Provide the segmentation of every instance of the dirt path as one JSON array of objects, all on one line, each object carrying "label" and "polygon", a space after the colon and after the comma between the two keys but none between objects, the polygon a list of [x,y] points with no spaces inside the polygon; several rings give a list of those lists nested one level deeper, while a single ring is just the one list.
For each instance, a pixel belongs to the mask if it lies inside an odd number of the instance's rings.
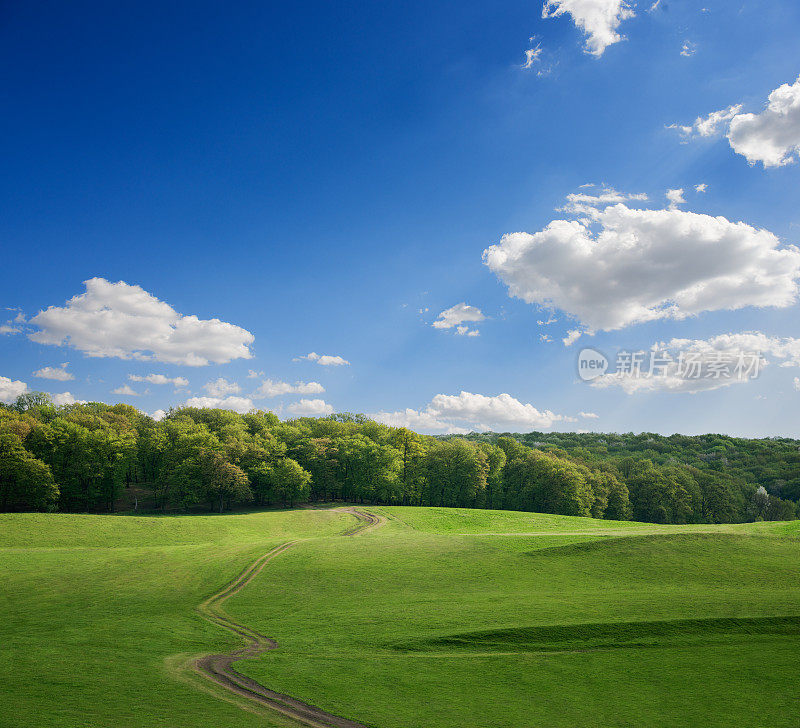
[{"label": "dirt path", "polygon": [[[224,610],[222,606],[225,601],[238,592],[260,573],[269,561],[296,545],[300,541],[289,541],[273,549],[258,559],[246,569],[232,582],[200,605],[199,610],[205,619],[242,637],[247,643],[243,648],[224,654],[206,655],[194,661],[193,668],[204,677],[240,696],[313,728],[368,728],[363,724],[334,715],[314,706],[291,697],[271,690],[236,671],[232,666],[235,661],[256,656],[278,647],[276,641],[234,621]],[[342,536],[357,536],[381,525],[386,519],[355,507],[336,509],[354,515],[360,521],[352,528],[344,532]]]}]

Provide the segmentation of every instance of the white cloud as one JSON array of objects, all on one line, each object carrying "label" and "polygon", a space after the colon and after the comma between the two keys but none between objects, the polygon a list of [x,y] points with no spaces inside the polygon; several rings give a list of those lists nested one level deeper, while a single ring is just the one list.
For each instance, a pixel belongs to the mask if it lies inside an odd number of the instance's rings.
[{"label": "white cloud", "polygon": [[15,327],[11,325],[4,324],[0,326],[0,335],[12,335],[18,333],[20,333],[20,329]]},{"label": "white cloud", "polygon": [[247,398],[234,396],[223,397],[201,396],[187,399],[183,406],[197,408],[203,408],[226,409],[234,411],[240,414],[245,414],[256,408],[251,399]]},{"label": "white cloud", "polygon": [[794,386],[795,390],[796,390],[800,391],[800,377],[795,377],[793,381]]},{"label": "white cloud", "polygon": [[480,335],[479,330],[475,329],[471,329],[466,325],[460,325],[456,327],[456,334],[458,335],[472,337],[476,337]]},{"label": "white cloud", "polygon": [[[635,367],[625,367],[615,372],[603,375],[593,380],[591,386],[599,388],[619,387],[628,394],[660,391],[686,393],[696,393],[753,381],[770,362],[768,356],[782,360],[781,366],[800,366],[800,339],[771,337],[758,331],[717,335],[706,340],[674,338],[668,342],[660,342],[653,345],[641,364],[639,373]],[[647,376],[651,366],[651,356],[656,364],[655,374]]]},{"label": "white cloud", "polygon": [[132,389],[129,385],[125,384],[116,388],[112,390],[112,393],[115,394],[127,396],[139,396],[141,394]]},{"label": "white cloud", "polygon": [[215,380],[208,382],[202,387],[207,391],[209,396],[213,398],[223,398],[227,396],[239,393],[241,389],[237,383],[229,381],[221,377]]},{"label": "white cloud", "polygon": [[51,395],[53,401],[56,406],[60,406],[78,404],[85,404],[87,400],[77,400],[69,391],[61,393],[56,393]]},{"label": "white cloud", "polygon": [[91,357],[116,357],[124,359],[154,360],[196,366],[206,365],[210,362],[225,363],[238,358],[252,358],[248,346],[254,341],[253,335],[244,329],[217,319],[201,320],[197,316],[180,314],[169,305],[137,286],[122,282],[112,283],[102,278],[85,280],[86,292],[73,297],[62,307],[51,306],[33,317],[30,323],[38,326],[40,330],[28,336],[36,343],[71,346]]},{"label": "white cloud", "polygon": [[151,415],[152,419],[158,422],[164,419],[166,415],[166,411],[162,409],[157,409]]},{"label": "white cloud", "polygon": [[697,48],[696,44],[691,41],[685,40],[683,44],[680,54],[683,57],[689,57],[693,56],[697,52]]},{"label": "white cloud", "polygon": [[394,426],[433,432],[451,433],[478,430],[541,429],[550,427],[557,422],[573,422],[574,418],[556,414],[548,410],[541,411],[529,403],[523,403],[505,393],[494,396],[487,396],[463,391],[458,395],[437,394],[424,410],[407,409],[395,412],[381,412],[371,415],[375,420]]},{"label": "white cloud", "polygon": [[724,109],[713,112],[705,117],[698,117],[692,125],[688,126],[673,124],[666,127],[676,129],[686,138],[694,136],[709,137],[721,132],[726,125],[741,111],[742,104],[730,106]]},{"label": "white cloud", "polygon": [[340,356],[330,355],[320,355],[315,352],[310,352],[309,354],[300,356],[293,359],[293,361],[311,361],[323,366],[346,366],[351,363]]},{"label": "white cloud", "polygon": [[591,412],[579,412],[579,416],[586,419],[599,419],[599,415],[595,413]]},{"label": "white cloud", "polygon": [[686,204],[686,201],[684,197],[684,191],[681,187],[677,189],[671,189],[667,190],[666,195],[669,205],[669,209],[673,210],[678,208],[679,205]]},{"label": "white cloud", "polygon": [[771,92],[765,110],[758,114],[747,113],[735,116],[731,121],[727,135],[730,145],[735,152],[744,156],[751,165],[760,162],[766,167],[786,165],[795,161],[800,153],[800,77],[792,84],[784,84]]},{"label": "white cloud", "polygon": [[261,371],[249,370],[247,376],[247,378],[259,378],[264,376],[264,371]]},{"label": "white cloud", "polygon": [[576,342],[579,339],[583,332],[579,329],[571,329],[573,330],[568,330],[566,336],[561,340],[565,346],[569,346]]},{"label": "white cloud", "polygon": [[699,193],[704,193],[708,190],[708,185],[705,183],[700,183],[695,186],[695,191]]},{"label": "white cloud", "polygon": [[443,434],[467,434],[470,430],[450,422],[444,421],[427,411],[418,411],[407,407],[407,409],[393,412],[380,412],[371,414],[370,417],[375,420],[391,427],[404,428],[421,432]]},{"label": "white cloud", "polygon": [[540,341],[545,343],[549,343],[553,341],[552,337],[551,337],[547,334],[540,334],[539,337]]},{"label": "white cloud", "polygon": [[28,391],[27,383],[17,380],[12,380],[4,376],[0,376],[0,402],[7,404],[11,404],[21,395]]},{"label": "white cloud", "polygon": [[144,376],[129,374],[129,380],[136,382],[145,382],[158,385],[171,384],[177,387],[185,387],[189,384],[188,379],[180,376],[171,378],[161,374],[151,374],[153,373]]},{"label": "white cloud", "polygon": [[324,386],[317,382],[305,382],[299,381],[293,384],[281,381],[274,381],[270,379],[265,379],[258,388],[251,396],[254,398],[264,398],[277,396],[287,394],[320,394],[325,392]]},{"label": "white cloud", "polygon": [[608,46],[624,39],[617,31],[622,21],[634,17],[634,10],[623,0],[545,0],[541,16],[546,19],[567,14],[571,15],[574,23],[586,36],[585,52],[600,57]]},{"label": "white cloud", "polygon": [[309,416],[313,417],[326,416],[332,414],[334,410],[332,406],[321,399],[302,399],[297,402],[289,405],[286,409],[292,414],[299,416]]},{"label": "white cloud", "polygon": [[463,335],[469,332],[468,327],[461,327],[466,323],[472,323],[482,321],[486,318],[480,309],[463,302],[441,312],[438,316],[437,320],[431,324],[434,328],[441,329],[448,329],[456,327],[457,333]]},{"label": "white cloud", "polygon": [[69,381],[74,379],[74,376],[66,370],[68,363],[64,363],[57,367],[44,367],[34,372],[33,375],[40,378],[61,381]]},{"label": "white cloud", "polygon": [[531,69],[535,63],[539,60],[542,52],[541,44],[537,44],[536,46],[526,50],[525,53],[525,62],[521,67],[524,69]]},{"label": "white cloud", "polygon": [[800,75],[794,83],[781,85],[769,94],[766,106],[760,113],[740,113],[743,107],[739,104],[712,113],[706,117],[698,117],[691,126],[672,125],[668,128],[676,128],[686,139],[695,136],[712,136],[727,129],[726,135],[732,150],[745,157],[751,165],[761,162],[764,167],[784,166],[796,161],[800,155]]},{"label": "white cloud", "polygon": [[[611,330],[658,319],[680,319],[707,311],[739,309],[745,307],[787,307],[797,300],[797,280],[800,275],[800,250],[794,246],[779,247],[780,241],[772,232],[718,217],[675,209],[667,210],[633,209],[620,203],[598,211],[592,221],[554,220],[536,234],[520,232],[503,235],[500,243],[484,250],[484,262],[509,288],[509,294],[529,303],[558,308],[575,317],[586,330]],[[576,335],[573,329],[568,338],[574,342]]]},{"label": "white cloud", "polygon": [[612,188],[604,187],[598,194],[580,193],[571,193],[567,195],[565,205],[557,210],[573,215],[584,215],[594,219],[598,213],[597,208],[617,203],[636,202],[644,202],[649,198],[643,193],[622,193]]}]

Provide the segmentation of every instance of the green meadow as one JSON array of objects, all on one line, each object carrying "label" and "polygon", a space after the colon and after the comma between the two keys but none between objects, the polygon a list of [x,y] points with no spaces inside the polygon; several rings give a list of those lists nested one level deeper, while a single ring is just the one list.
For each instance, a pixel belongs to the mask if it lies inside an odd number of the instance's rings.
[{"label": "green meadow", "polygon": [[342,536],[356,519],[335,510],[274,511],[233,515],[156,517],[23,514],[0,515],[0,640],[5,658],[0,664],[0,726],[132,726],[288,726],[291,722],[245,705],[182,667],[192,655],[236,649],[239,639],[204,621],[195,609],[272,546],[299,539],[225,604],[233,619],[277,640],[279,648],[235,665],[238,670],[270,688],[376,728],[431,728],[565,726],[796,726],[800,708],[797,660],[800,649],[800,523],[669,526],[517,512],[434,508],[368,507],[384,524],[353,537]]}]

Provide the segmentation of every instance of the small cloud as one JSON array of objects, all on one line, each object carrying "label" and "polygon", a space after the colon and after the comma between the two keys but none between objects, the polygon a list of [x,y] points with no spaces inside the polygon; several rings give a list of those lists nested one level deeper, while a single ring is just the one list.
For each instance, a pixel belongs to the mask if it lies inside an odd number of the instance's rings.
[{"label": "small cloud", "polygon": [[704,193],[708,190],[708,185],[705,183],[700,183],[695,186],[695,191],[699,193]]},{"label": "small cloud", "polygon": [[686,40],[683,44],[680,54],[683,57],[690,57],[696,54],[697,49],[696,44],[690,41]]},{"label": "small cloud", "polygon": [[224,397],[212,397],[202,396],[187,399],[184,406],[194,408],[202,408],[225,409],[234,411],[240,414],[246,414],[255,408],[253,402],[248,398],[234,396]]},{"label": "small cloud", "polygon": [[264,376],[264,372],[263,371],[259,371],[249,370],[247,376],[247,378],[253,378],[251,379],[259,378]]},{"label": "small cloud", "polygon": [[298,402],[291,404],[286,408],[289,413],[299,416],[311,416],[316,417],[329,415],[333,413],[333,407],[321,399],[302,399]]},{"label": "small cloud", "polygon": [[[531,47],[525,51],[525,63],[520,67],[523,69],[531,69],[536,62],[539,61],[542,51],[541,44],[537,44],[535,47]],[[532,37],[531,41],[533,41]]]},{"label": "small cloud", "polygon": [[579,412],[579,416],[586,419],[599,419],[599,415],[595,413],[591,412]]},{"label": "small cloud", "polygon": [[141,395],[130,387],[130,386],[126,384],[116,388],[112,390],[112,393],[115,394],[127,396],[139,396]]},{"label": "small cloud", "polygon": [[547,334],[540,334],[539,337],[540,341],[546,343],[552,342],[554,340]]},{"label": "small cloud", "polygon": [[438,315],[437,320],[432,323],[432,327],[439,329],[445,329],[456,328],[457,333],[464,335],[465,332],[460,331],[464,324],[478,322],[485,320],[485,316],[480,309],[463,302],[443,311]]},{"label": "small cloud", "polygon": [[151,416],[153,420],[158,421],[156,422],[163,420],[166,415],[166,411],[162,409],[158,409],[153,412]]},{"label": "small cloud", "polygon": [[265,379],[259,387],[251,396],[254,398],[265,398],[288,394],[318,394],[326,392],[324,388],[319,382],[305,382],[299,381],[293,384],[281,381],[274,381],[270,379]]},{"label": "small cloud", "polygon": [[216,380],[207,382],[203,387],[208,393],[209,396],[213,398],[222,398],[239,393],[241,388],[237,383],[229,381],[221,377]]},{"label": "small cloud", "polygon": [[16,334],[21,332],[20,329],[8,324],[0,325],[0,335],[11,335]]},{"label": "small cloud", "polygon": [[65,370],[69,363],[65,362],[58,367],[44,367],[34,372],[33,375],[40,378],[61,381],[69,381],[74,379],[74,375]]},{"label": "small cloud", "polygon": [[136,375],[129,375],[129,380],[136,382],[145,382],[159,385],[170,384],[174,385],[176,387],[186,387],[189,383],[187,379],[179,376],[172,378],[162,374],[149,374],[144,376]]},{"label": "small cloud", "polygon": [[684,197],[684,191],[681,187],[677,189],[669,189],[666,193],[666,197],[669,203],[669,209],[673,210],[678,209],[678,206],[682,204],[686,204],[686,201]]},{"label": "small cloud", "polygon": [[78,404],[85,404],[87,400],[77,400],[69,391],[66,392],[53,394],[51,395],[53,402],[56,406],[60,406]]},{"label": "small cloud", "polygon": [[566,335],[562,340],[565,346],[569,346],[576,342],[579,339],[583,332],[579,329],[573,329],[568,331]]},{"label": "small cloud", "polygon": [[323,366],[349,366],[350,362],[340,356],[330,355],[320,355],[315,352],[310,352],[309,354],[300,356],[293,359],[294,362],[305,361],[311,361]]}]

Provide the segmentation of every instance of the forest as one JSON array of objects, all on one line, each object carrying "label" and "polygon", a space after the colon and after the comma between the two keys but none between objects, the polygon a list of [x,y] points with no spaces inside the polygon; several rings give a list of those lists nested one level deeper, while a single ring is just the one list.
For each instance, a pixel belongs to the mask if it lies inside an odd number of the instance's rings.
[{"label": "forest", "polygon": [[288,506],[334,500],[371,504],[439,506],[502,509],[660,523],[730,523],[763,520],[791,520],[800,516],[800,441],[785,438],[741,439],[718,435],[695,436],[643,434],[555,433],[471,433],[467,435],[431,436],[380,424],[362,415],[344,414],[282,421],[272,412],[256,411],[243,415],[220,409],[179,408],[157,421],[129,405],[94,403],[55,406],[46,393],[26,393],[10,405],[0,405],[0,511],[114,512],[135,510],[146,512]]}]

